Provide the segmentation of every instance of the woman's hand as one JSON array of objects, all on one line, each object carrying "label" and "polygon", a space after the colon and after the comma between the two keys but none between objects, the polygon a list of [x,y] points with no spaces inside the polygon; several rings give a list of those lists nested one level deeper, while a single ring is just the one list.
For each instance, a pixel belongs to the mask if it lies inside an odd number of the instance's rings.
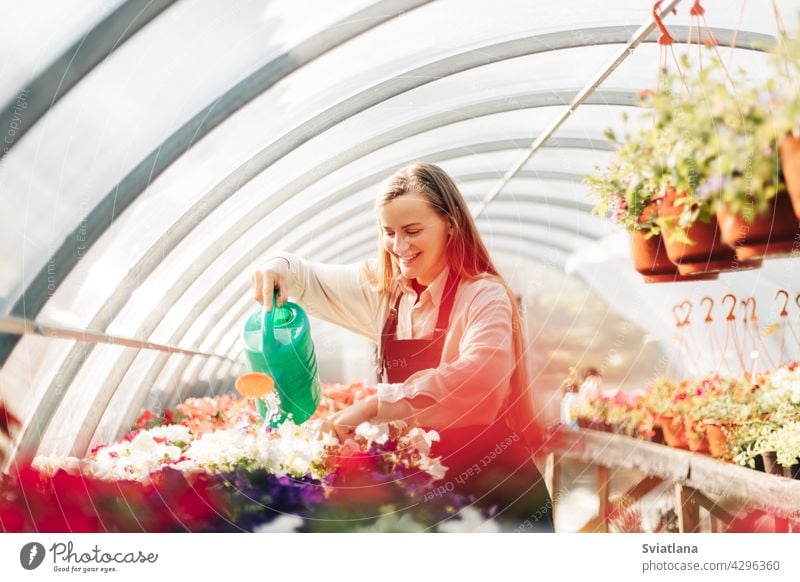
[{"label": "woman's hand", "polygon": [[276,305],[281,306],[288,300],[289,268],[289,261],[281,256],[270,259],[251,275],[250,283],[255,299],[265,307],[266,311],[271,311],[272,305],[272,297],[275,289],[279,291],[276,300]]},{"label": "woman's hand", "polygon": [[378,407],[378,400],[375,394],[359,401],[337,413],[330,416],[324,430],[329,427],[342,443],[354,433],[356,427],[363,422],[371,420],[377,415]]}]

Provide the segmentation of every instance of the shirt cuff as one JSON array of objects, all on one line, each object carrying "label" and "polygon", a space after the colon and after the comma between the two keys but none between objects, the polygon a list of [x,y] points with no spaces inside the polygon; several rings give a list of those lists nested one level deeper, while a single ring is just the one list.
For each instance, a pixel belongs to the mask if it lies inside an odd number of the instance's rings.
[{"label": "shirt cuff", "polygon": [[403,383],[377,383],[377,397],[379,402],[392,404],[397,402],[406,396]]},{"label": "shirt cuff", "polygon": [[407,423],[412,422],[415,411],[408,399],[401,399],[394,403],[383,402],[378,399],[378,407],[376,416],[372,420],[373,423],[383,423],[401,420]]}]

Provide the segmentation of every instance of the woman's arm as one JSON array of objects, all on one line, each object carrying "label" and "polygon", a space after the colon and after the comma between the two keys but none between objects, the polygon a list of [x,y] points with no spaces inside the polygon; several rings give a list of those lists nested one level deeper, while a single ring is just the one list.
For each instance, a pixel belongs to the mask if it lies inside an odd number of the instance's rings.
[{"label": "woman's arm", "polygon": [[493,285],[479,292],[467,308],[468,320],[459,345],[460,354],[456,360],[431,369],[422,370],[413,375],[400,385],[379,386],[378,412],[375,421],[403,420],[418,423],[423,426],[440,429],[479,424],[490,424],[496,417],[508,392],[511,375],[515,364],[512,338],[511,305],[505,289],[499,285]]},{"label": "woman's arm", "polygon": [[287,289],[281,291],[283,300],[291,296],[311,315],[320,319],[334,323],[374,341],[377,341],[378,295],[363,278],[362,264],[334,265],[309,261],[296,255],[288,253],[277,253],[269,258],[264,264],[270,263],[282,265],[288,263]]}]

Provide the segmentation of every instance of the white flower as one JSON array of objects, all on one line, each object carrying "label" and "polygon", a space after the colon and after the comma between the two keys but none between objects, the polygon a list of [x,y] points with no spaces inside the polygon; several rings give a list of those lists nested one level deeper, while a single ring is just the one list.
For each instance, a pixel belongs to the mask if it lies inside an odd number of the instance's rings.
[{"label": "white flower", "polygon": [[422,454],[426,454],[428,453],[433,442],[439,442],[439,433],[434,430],[428,431],[415,427],[408,431],[407,435],[404,435],[403,440],[407,442],[408,446],[415,448]]},{"label": "white flower", "polygon": [[425,525],[415,521],[409,513],[400,513],[392,506],[383,506],[380,508],[381,514],[375,522],[369,525],[356,529],[357,532],[370,533],[419,533],[425,531],[426,527]]},{"label": "white flower", "polygon": [[387,423],[374,424],[368,421],[366,421],[361,423],[356,427],[355,434],[364,438],[369,442],[374,442],[378,444],[385,444],[389,438],[389,427]]},{"label": "white flower", "polygon": [[192,441],[191,432],[187,426],[176,424],[155,427],[147,431],[153,438],[164,438],[170,442],[175,443],[177,442],[188,443]]},{"label": "white flower", "polygon": [[254,529],[254,533],[292,533],[297,531],[303,524],[303,519],[297,515],[289,514],[282,514],[270,522],[261,525]]},{"label": "white flower", "polygon": [[77,474],[81,471],[82,459],[76,457],[54,455],[37,455],[32,462],[32,466],[39,471],[51,475],[60,469],[62,469],[71,474]]},{"label": "white flower", "polygon": [[441,464],[441,457],[437,457],[432,459],[426,455],[422,455],[419,462],[419,468],[431,475],[434,480],[440,480],[446,475],[447,467]]},{"label": "white flower", "polygon": [[458,516],[438,525],[438,531],[444,533],[495,533],[500,531],[499,525],[490,519],[485,520],[478,510],[472,507],[463,507],[457,515]]}]

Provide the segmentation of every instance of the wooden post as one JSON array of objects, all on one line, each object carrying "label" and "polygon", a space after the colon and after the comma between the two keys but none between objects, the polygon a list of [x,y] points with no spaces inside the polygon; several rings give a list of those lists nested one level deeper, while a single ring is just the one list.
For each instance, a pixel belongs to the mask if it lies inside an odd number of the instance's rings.
[{"label": "wooden post", "polygon": [[599,520],[600,531],[607,534],[609,530],[609,513],[610,509],[609,502],[609,469],[605,466],[601,465],[597,465],[597,487],[599,502],[598,516]]},{"label": "wooden post", "polygon": [[547,458],[545,470],[545,478],[546,482],[549,486],[550,494],[552,502],[552,516],[554,527],[556,523],[556,515],[558,503],[560,498],[561,478],[561,458],[554,453],[550,453]]},{"label": "wooden post", "polygon": [[695,490],[691,487],[683,485],[679,483],[675,483],[675,492],[676,512],[678,519],[679,531],[682,533],[695,533],[700,531],[700,520],[699,505],[694,495]]}]

